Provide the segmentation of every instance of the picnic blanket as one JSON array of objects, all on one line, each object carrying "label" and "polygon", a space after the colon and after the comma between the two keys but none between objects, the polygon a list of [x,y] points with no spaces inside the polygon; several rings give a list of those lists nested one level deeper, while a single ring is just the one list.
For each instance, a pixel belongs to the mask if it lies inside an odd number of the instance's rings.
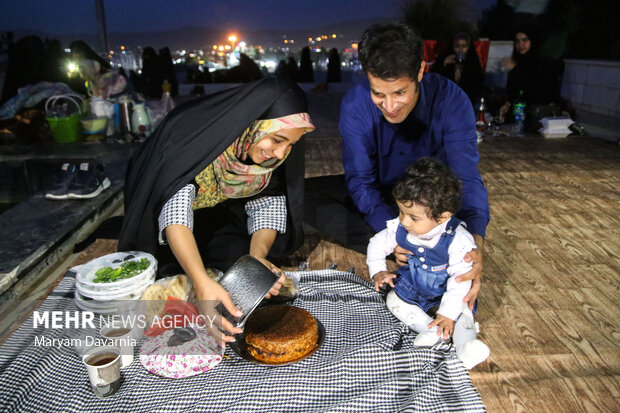
[{"label": "picnic blanket", "polygon": [[[266,366],[248,362],[227,347],[224,360],[213,370],[185,379],[167,379],[148,372],[137,360],[122,370],[123,383],[117,394],[104,399],[97,398],[91,390],[85,367],[73,348],[35,346],[31,317],[0,348],[0,411],[27,412],[54,411],[78,412],[101,411],[124,411],[248,412],[255,411],[284,412],[328,411],[333,412],[388,412],[405,411],[428,412],[459,411],[486,411],[481,399],[451,346],[443,344],[430,349],[413,348],[415,334],[390,314],[381,295],[373,290],[371,284],[351,273],[332,270],[295,272],[300,280],[300,294],[292,304],[310,311],[324,325],[326,333],[322,346],[311,356],[299,362],[284,366]],[[77,311],[73,297],[74,279],[68,274],[44,302],[39,311],[50,310]],[[55,330],[61,337],[63,330]]]}]

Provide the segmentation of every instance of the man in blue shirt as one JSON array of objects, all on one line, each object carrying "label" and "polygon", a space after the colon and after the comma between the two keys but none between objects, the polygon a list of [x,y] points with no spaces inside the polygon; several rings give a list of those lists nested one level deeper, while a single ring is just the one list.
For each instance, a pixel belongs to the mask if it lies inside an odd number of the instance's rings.
[{"label": "man in blue shirt", "polygon": [[[359,57],[369,81],[354,86],[342,100],[340,118],[340,129],[343,140],[342,154],[346,185],[355,205],[364,216],[367,223],[376,231],[383,230],[386,222],[398,215],[391,193],[392,186],[411,164],[424,155],[437,158],[453,170],[463,185],[462,207],[456,215],[466,223],[479,249],[466,254],[466,261],[474,261],[474,268],[456,281],[473,280],[471,291],[464,299],[472,309],[479,291],[482,268],[482,252],[487,225],[490,218],[487,193],[477,167],[479,159],[474,113],[468,97],[456,84],[436,74],[424,74],[423,40],[404,24],[372,25],[363,35],[359,45]],[[404,254],[409,252],[397,247],[394,254],[399,264],[403,265],[408,261]]]}]

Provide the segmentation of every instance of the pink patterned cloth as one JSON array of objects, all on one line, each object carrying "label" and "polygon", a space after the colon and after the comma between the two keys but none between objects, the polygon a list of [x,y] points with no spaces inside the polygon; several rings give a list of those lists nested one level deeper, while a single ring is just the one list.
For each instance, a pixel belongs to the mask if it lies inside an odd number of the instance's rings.
[{"label": "pink patterned cloth", "polygon": [[147,337],[142,346],[140,353],[140,363],[150,372],[167,378],[181,378],[193,376],[207,371],[218,365],[222,359],[222,355],[217,353],[219,347],[211,336],[204,330],[198,327],[193,327],[196,333],[195,338],[180,345],[171,347],[168,346],[168,341],[174,333],[173,329],[167,330],[155,337]]}]

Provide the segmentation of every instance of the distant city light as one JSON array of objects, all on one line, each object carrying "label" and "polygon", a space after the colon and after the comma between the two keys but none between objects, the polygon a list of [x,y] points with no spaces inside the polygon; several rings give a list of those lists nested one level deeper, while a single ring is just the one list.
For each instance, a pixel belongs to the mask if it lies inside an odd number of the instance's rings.
[{"label": "distant city light", "polygon": [[234,43],[235,41],[236,43],[237,37],[234,35],[232,35],[228,37],[228,39],[229,41]]},{"label": "distant city light", "polygon": [[276,67],[276,62],[272,60],[266,60],[268,61],[261,62],[266,68],[271,69],[275,69]]},{"label": "distant city light", "polygon": [[121,45],[120,48],[121,50],[125,50],[125,46],[123,45]]},{"label": "distant city light", "polygon": [[219,51],[224,51],[224,46],[220,45],[218,48]]},{"label": "distant city light", "polygon": [[231,46],[230,45],[226,45],[224,46],[225,50],[230,50],[231,48]]},{"label": "distant city light", "polygon": [[73,72],[77,70],[77,67],[75,63],[71,62],[69,62],[67,66],[69,72]]},{"label": "distant city light", "polygon": [[352,49],[357,50],[358,48],[358,44],[356,43],[352,43],[352,46],[351,44]]},{"label": "distant city light", "polygon": [[332,34],[332,38],[337,38],[337,35],[336,34]]},{"label": "distant city light", "polygon": [[217,45],[213,45],[213,49],[215,50],[219,48],[218,47]]}]

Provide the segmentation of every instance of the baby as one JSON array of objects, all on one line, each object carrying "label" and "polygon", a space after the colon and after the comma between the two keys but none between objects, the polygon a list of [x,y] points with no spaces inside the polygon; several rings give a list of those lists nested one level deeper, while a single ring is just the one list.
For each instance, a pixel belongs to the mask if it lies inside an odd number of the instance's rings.
[{"label": "baby", "polygon": [[[393,288],[387,295],[386,302],[388,309],[400,320],[418,333],[413,345],[421,347],[431,347],[440,340],[452,337],[457,356],[469,370],[489,357],[490,349],[481,341],[476,339],[477,327],[472,313],[463,301],[471,286],[471,281],[457,283],[454,278],[471,270],[471,264],[464,261],[464,255],[476,247],[472,236],[461,221],[453,216],[460,204],[460,182],[447,167],[432,158],[423,158],[410,167],[392,191],[399,209],[399,217],[387,222],[387,227],[372,238],[369,242],[367,253],[367,262],[376,290],[388,283]],[[396,274],[388,272],[385,258],[392,253],[397,244],[412,252],[407,265],[399,268]]]}]

